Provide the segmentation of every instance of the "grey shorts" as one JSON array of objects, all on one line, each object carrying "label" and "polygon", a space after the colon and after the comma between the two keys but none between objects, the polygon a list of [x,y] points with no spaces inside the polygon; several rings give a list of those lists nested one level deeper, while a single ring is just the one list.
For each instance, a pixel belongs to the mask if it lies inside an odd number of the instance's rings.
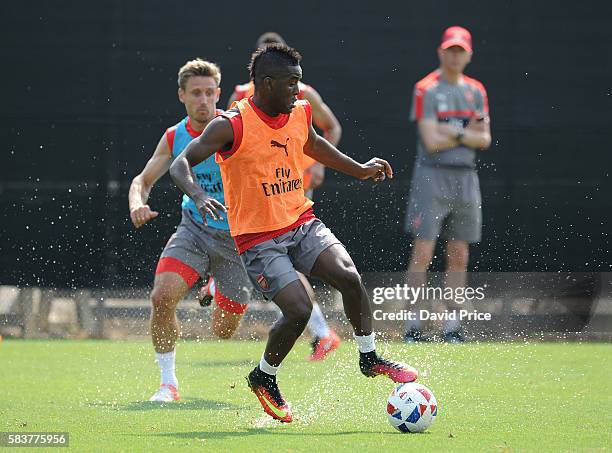
[{"label": "grey shorts", "polygon": [[405,223],[406,231],[412,233],[416,238],[428,240],[435,240],[440,236],[444,239],[466,241],[470,243],[479,242],[481,238],[482,222],[481,196],[477,172],[472,169],[463,168],[433,167],[418,165],[414,169]]},{"label": "grey shorts", "polygon": [[[236,250],[234,242],[228,231],[213,228],[196,221],[189,210],[184,209],[182,213],[182,219],[176,231],[170,238],[161,255],[160,264],[164,258],[174,258],[197,272],[200,278],[205,278],[211,273],[214,277],[216,286],[222,295],[238,303],[245,304],[249,302],[252,286]],[[179,266],[176,270],[180,275],[184,274]],[[188,278],[186,278],[189,285],[195,283]],[[172,267],[167,270],[172,271]]]},{"label": "grey shorts", "polygon": [[254,286],[269,300],[273,299],[280,290],[299,278],[296,271],[309,275],[319,255],[330,246],[341,243],[331,231],[319,219],[314,219],[278,237],[263,242],[254,246],[240,255],[249,277]]}]

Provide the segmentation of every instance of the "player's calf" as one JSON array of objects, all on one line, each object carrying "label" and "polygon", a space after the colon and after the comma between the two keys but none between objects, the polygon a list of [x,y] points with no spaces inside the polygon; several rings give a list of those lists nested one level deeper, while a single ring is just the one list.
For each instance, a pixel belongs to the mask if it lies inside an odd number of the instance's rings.
[{"label": "player's calf", "polygon": [[338,290],[341,294],[345,313],[356,333],[371,332],[372,315],[367,294],[363,286],[361,277],[346,249],[340,244],[334,244],[320,254],[311,272],[312,276],[328,283]]},{"label": "player's calf", "polygon": [[183,281],[179,275],[171,273],[157,274],[151,297],[152,306],[151,317],[151,330],[152,338],[155,349],[158,353],[165,353],[173,350],[176,341],[180,333],[180,328],[176,316],[176,307],[187,292],[189,288]]},{"label": "player's calf", "polygon": [[212,326],[213,332],[219,339],[228,339],[232,337],[239,325],[244,313],[249,305],[237,302],[225,296],[219,291],[217,290],[214,295],[215,305],[212,314]]}]

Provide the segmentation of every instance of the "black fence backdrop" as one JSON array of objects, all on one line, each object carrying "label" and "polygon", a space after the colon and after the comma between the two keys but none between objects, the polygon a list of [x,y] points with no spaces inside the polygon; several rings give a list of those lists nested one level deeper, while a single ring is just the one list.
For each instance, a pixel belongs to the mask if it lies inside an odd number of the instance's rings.
[{"label": "black fence backdrop", "polygon": [[[337,115],[344,129],[340,149],[362,162],[374,155],[388,159],[397,171],[394,180],[375,186],[329,171],[324,187],[315,194],[316,212],[344,242],[362,272],[404,270],[410,255],[410,238],[401,230],[415,152],[415,128],[408,120],[413,84],[437,66],[436,47],[444,27],[459,24],[473,31],[475,55],[466,72],[486,84],[491,107],[493,146],[479,156],[484,218],[483,241],[472,248],[470,269],[478,271],[610,271],[610,130],[612,101],[611,8],[609,2],[317,2],[294,3],[121,1],[45,2],[39,0],[2,7],[2,57],[0,125],[4,144],[0,169],[0,284],[123,287],[150,285],[158,255],[179,220],[179,193],[166,175],[151,193],[150,205],[162,215],[137,232],[128,221],[127,192],[132,178],[141,170],[165,129],[185,115],[176,95],[176,71],[186,61],[197,56],[219,62],[223,71],[221,107],[237,84],[247,80],[246,66],[257,36],[263,31],[276,30],[303,54],[304,80],[318,90]],[[437,252],[434,269],[444,264]]]}]

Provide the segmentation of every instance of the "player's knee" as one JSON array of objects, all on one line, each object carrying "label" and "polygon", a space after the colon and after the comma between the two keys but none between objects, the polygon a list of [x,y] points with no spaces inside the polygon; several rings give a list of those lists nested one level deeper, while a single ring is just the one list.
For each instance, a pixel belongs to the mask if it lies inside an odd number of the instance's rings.
[{"label": "player's knee", "polygon": [[351,264],[344,265],[338,273],[336,280],[338,285],[338,289],[342,292],[350,292],[354,291],[357,292],[361,291],[362,285],[362,281],[361,277],[354,264],[350,263]]},{"label": "player's knee", "polygon": [[301,322],[299,323],[307,324],[310,318],[312,310],[312,305],[309,303],[301,303],[296,309],[295,313],[295,317],[296,321]]},{"label": "player's knee", "polygon": [[310,318],[312,310],[312,304],[308,301],[303,301],[303,302],[295,304],[289,312],[284,315],[289,319],[289,321],[297,327],[303,329],[307,324]]},{"label": "player's knee", "polygon": [[151,295],[151,300],[154,312],[161,313],[170,311],[174,311],[178,302],[178,298],[177,298],[166,290],[155,287]]},{"label": "player's knee", "polygon": [[229,330],[225,329],[227,330],[222,330],[220,331],[215,334],[218,339],[224,340],[228,340],[232,338],[233,334],[233,332]]},{"label": "player's knee", "polygon": [[239,320],[235,320],[232,316],[222,312],[220,319],[215,319],[213,323],[213,327],[212,329],[213,333],[217,338],[225,340],[232,338],[239,324]]},{"label": "player's knee", "polygon": [[430,264],[431,258],[428,253],[414,253],[411,258],[410,265],[413,269],[414,268],[419,271],[424,271],[428,268]]},{"label": "player's knee", "polygon": [[469,255],[468,250],[457,249],[449,253],[447,257],[447,271],[465,271],[467,268],[469,260]]},{"label": "player's knee", "polygon": [[409,270],[412,272],[425,272],[429,268],[432,258],[432,252],[428,249],[422,249],[415,247],[411,257]]},{"label": "player's knee", "polygon": [[225,340],[231,339],[236,328],[232,328],[225,325],[214,325],[213,328],[213,332],[216,337],[220,339]]}]

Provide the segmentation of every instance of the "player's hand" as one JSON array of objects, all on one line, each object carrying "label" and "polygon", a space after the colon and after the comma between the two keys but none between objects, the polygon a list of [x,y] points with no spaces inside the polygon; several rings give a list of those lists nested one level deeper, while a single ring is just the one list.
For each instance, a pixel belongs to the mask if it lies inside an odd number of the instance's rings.
[{"label": "player's hand", "polygon": [[393,178],[393,172],[392,168],[389,163],[385,160],[376,157],[362,165],[362,174],[360,179],[373,179],[374,182],[379,182],[384,181],[386,177]]},{"label": "player's hand", "polygon": [[157,217],[159,213],[150,209],[149,205],[143,205],[143,206],[133,209],[130,212],[131,221],[136,228],[140,228],[149,221]]},{"label": "player's hand", "polygon": [[227,209],[222,203],[215,199],[211,197],[206,196],[199,199],[195,201],[196,206],[204,221],[206,224],[206,215],[210,216],[213,220],[222,220],[222,213],[226,213]]}]

